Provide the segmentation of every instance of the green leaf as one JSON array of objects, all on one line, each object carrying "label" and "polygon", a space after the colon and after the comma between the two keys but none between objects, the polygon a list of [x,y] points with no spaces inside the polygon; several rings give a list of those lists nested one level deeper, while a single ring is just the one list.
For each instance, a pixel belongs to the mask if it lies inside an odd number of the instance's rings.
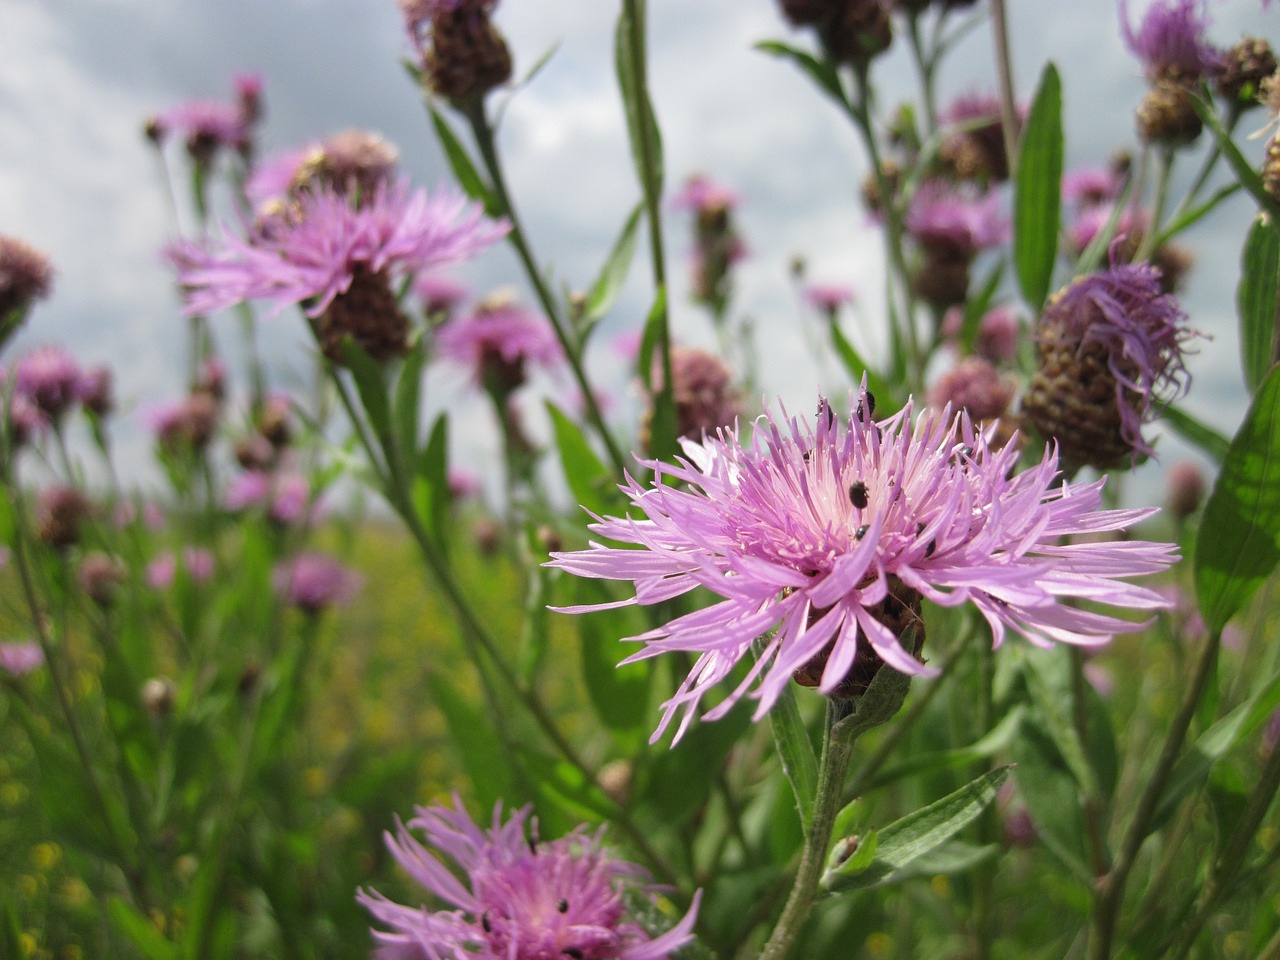
[{"label": "green leaf", "polygon": [[434,105],[428,104],[434,129],[455,177],[466,194],[473,199],[481,202],[489,216],[496,216],[502,213],[495,194],[481,176],[465,148],[448,123]]},{"label": "green leaf", "polygon": [[1060,859],[1082,883],[1091,884],[1094,878],[1087,862],[1081,797],[1077,783],[1046,736],[1034,726],[1028,725],[1013,743],[1013,758],[1017,767],[1017,780],[1029,812],[1046,847]]},{"label": "green leaf", "polygon": [[824,873],[821,882],[823,888],[830,891],[854,890],[896,882],[907,877],[907,867],[926,855],[933,854],[993,802],[1011,767],[1004,766],[985,774],[945,797],[900,819],[876,832],[876,852],[871,864],[860,870],[850,870],[848,864],[861,862],[856,855]]},{"label": "green leaf", "polygon": [[634,46],[638,46],[642,55],[645,47],[645,0],[624,1],[618,21],[615,39],[615,67],[622,96],[633,160],[646,197],[657,197],[661,195],[664,175],[660,132],[648,92],[645,74],[646,64],[636,59]]},{"label": "green leaf", "polygon": [[1004,276],[1006,261],[1002,259],[993,266],[986,279],[979,288],[979,293],[969,299],[965,306],[965,312],[959,339],[961,355],[966,356],[973,354],[983,317],[990,309]]},{"label": "green leaf", "polygon": [[1215,430],[1179,408],[1170,405],[1163,408],[1160,415],[1183,439],[1199,448],[1220,465],[1228,452],[1230,441]]},{"label": "green leaf", "polygon": [[788,684],[770,712],[769,717],[775,746],[784,772],[793,792],[804,835],[808,837],[812,824],[812,805],[816,795],[818,764],[810,734],[800,715],[792,685]]},{"label": "green leaf", "polygon": [[373,430],[392,469],[396,469],[396,465],[391,462],[391,454],[395,447],[392,431],[392,412],[383,368],[349,336],[343,338],[342,349],[346,367],[350,372],[360,398],[363,410]]},{"label": "green leaf", "polygon": [[897,393],[881,375],[864,360],[834,321],[829,326],[834,347],[853,383],[860,385],[865,374],[868,389],[876,399],[878,408],[887,411],[897,410],[901,405],[897,400]]},{"label": "green leaf", "polygon": [[630,268],[637,240],[638,229],[644,205],[637,205],[625,223],[600,272],[588,293],[584,320],[592,324],[606,314],[616,301]]},{"label": "green leaf", "polygon": [[1236,746],[1250,738],[1269,718],[1280,705],[1280,672],[1256,691],[1249,699],[1204,732],[1174,767],[1151,822],[1152,832],[1167,822],[1184,798],[1205,781],[1217,762]]},{"label": "green leaf", "polygon": [[427,354],[419,338],[413,344],[400,370],[395,389],[394,416],[400,448],[411,458],[418,447],[419,411],[421,400],[422,376]]},{"label": "green leaf", "polygon": [[451,493],[448,483],[448,415],[442,412],[434,422],[426,444],[418,454],[413,484],[414,507],[427,530],[442,548],[447,547],[446,526],[448,521]]},{"label": "green leaf", "polygon": [[1247,237],[1242,256],[1242,271],[1237,293],[1242,361],[1245,379],[1250,391],[1255,391],[1272,365],[1278,301],[1280,297],[1280,232],[1264,218],[1255,219]]},{"label": "green leaf", "polygon": [[949,750],[917,753],[887,768],[867,782],[864,790],[868,792],[917,774],[934,772],[974,763],[981,760],[988,759],[1009,748],[1019,731],[1026,715],[1026,708],[1019,704],[1007,714],[985,735],[970,745]]},{"label": "green leaf", "polygon": [[494,721],[465,699],[445,676],[432,671],[427,677],[427,682],[451,732],[451,742],[471,784],[479,809],[492,809],[498,800],[514,797],[515,782],[511,765],[502,759],[509,755],[508,747],[498,733]]},{"label": "green leaf", "polygon": [[592,514],[603,515],[612,508],[614,499],[608,492],[614,488],[614,478],[593,450],[578,425],[549,401],[547,409],[552,421],[553,431],[564,474],[574,500]]},{"label": "green leaf", "polygon": [[1189,99],[1194,109],[1214,138],[1242,186],[1252,195],[1262,209],[1268,212],[1274,225],[1280,224],[1280,204],[1268,193],[1258,172],[1235,144],[1230,134],[1223,126],[1217,114],[1212,100],[1193,95]]},{"label": "green leaf", "polygon": [[665,308],[665,290],[660,289],[645,325],[638,359],[640,376],[646,384],[653,399],[653,407],[649,422],[649,456],[655,459],[667,460],[677,452],[676,414],[672,386],[668,380],[662,380],[662,390],[654,391],[655,368],[654,355],[661,346]]},{"label": "green leaf", "polygon": [[[617,620],[608,617],[588,616],[575,618],[579,633],[584,684],[597,716],[606,727],[616,732],[643,734],[647,723],[653,661],[645,661],[619,666],[620,661],[632,650],[620,642]],[[576,603],[588,604],[606,602],[613,598],[599,581],[576,578],[573,582]]]},{"label": "green leaf", "polygon": [[1058,247],[1061,181],[1063,164],[1062,97],[1059,77],[1053,63],[1045,66],[1020,142],[1014,197],[1014,260],[1019,285],[1026,302],[1038,311],[1047,297]]},{"label": "green leaf", "polygon": [[150,921],[129,904],[120,898],[112,896],[108,901],[108,912],[117,930],[135,946],[147,960],[176,960],[179,954],[177,945],[165,938]]},{"label": "green leaf", "polygon": [[789,60],[801,69],[818,87],[821,91],[833,99],[842,107],[847,107],[848,102],[837,71],[834,65],[827,61],[819,60],[809,53],[781,41],[768,40],[756,43],[756,49],[774,56]]},{"label": "green leaf", "polygon": [[1280,560],[1280,367],[1273,368],[1258,388],[1246,417],[1230,446],[1217,481],[1205,507],[1195,551],[1194,566],[1197,600],[1208,631],[1219,632],[1271,574]]}]

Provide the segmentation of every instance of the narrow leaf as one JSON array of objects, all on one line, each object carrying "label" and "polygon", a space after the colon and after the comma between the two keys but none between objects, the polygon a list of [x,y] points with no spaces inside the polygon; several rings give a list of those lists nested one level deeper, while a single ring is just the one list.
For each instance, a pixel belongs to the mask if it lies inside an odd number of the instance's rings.
[{"label": "narrow leaf", "polygon": [[1254,198],[1262,209],[1270,213],[1274,229],[1280,222],[1280,204],[1268,193],[1258,172],[1235,144],[1230,134],[1222,125],[1212,101],[1194,95],[1189,98],[1191,104],[1211,134],[1242,185]]},{"label": "narrow leaf", "polygon": [[417,455],[413,486],[414,507],[428,531],[442,548],[447,547],[446,527],[451,499],[451,493],[448,483],[448,422],[447,413],[441,413],[433,425],[426,444]]},{"label": "narrow leaf", "polygon": [[816,793],[818,763],[808,731],[800,715],[792,687],[789,683],[770,712],[769,717],[775,745],[784,772],[794,793],[803,832],[807,838],[812,826],[812,806]]},{"label": "narrow leaf", "polygon": [[825,873],[821,882],[822,888],[833,891],[858,889],[894,881],[899,878],[906,867],[922,857],[935,851],[976,818],[995,798],[998,790],[1012,767],[1004,766],[981,776],[953,793],[877,831],[877,846],[875,858],[870,865],[861,871],[851,872],[842,865]]},{"label": "narrow leaf", "polygon": [[870,366],[843,333],[837,323],[831,321],[829,325],[833,345],[852,382],[859,385],[865,375],[867,382],[867,388],[876,399],[878,408],[884,410],[896,410],[901,406],[897,401],[896,392],[890,388],[889,382]]},{"label": "narrow leaf", "polygon": [[639,355],[639,374],[653,398],[653,408],[649,424],[650,439],[648,452],[651,457],[657,459],[668,459],[677,451],[676,416],[672,386],[669,380],[662,380],[660,390],[654,390],[656,371],[661,370],[661,364],[653,362],[662,356],[663,319],[665,315],[665,290],[660,289],[645,325]]},{"label": "narrow leaf", "polygon": [[1248,234],[1243,252],[1241,278],[1237,290],[1237,305],[1239,314],[1242,361],[1245,379],[1250,391],[1255,391],[1273,363],[1278,301],[1280,297],[1280,233],[1262,217],[1255,220]]},{"label": "narrow leaf", "polygon": [[627,220],[587,297],[585,319],[590,323],[606,315],[616,300],[629,271],[635,248],[643,206],[638,204]]},{"label": "narrow leaf", "polygon": [[599,515],[609,512],[613,505],[613,498],[608,495],[614,482],[611,474],[591,447],[579,426],[549,401],[547,407],[563,471],[574,500],[590,512]]},{"label": "narrow leaf", "polygon": [[840,81],[839,74],[832,63],[815,58],[812,54],[781,41],[768,40],[756,43],[756,49],[774,56],[789,60],[800,68],[817,85],[819,89],[843,107],[847,107],[847,99]]},{"label": "narrow leaf", "polygon": [[446,120],[434,106],[429,104],[429,108],[434,129],[453,173],[459,184],[468,196],[482,203],[487,213],[491,216],[501,215],[502,211],[493,192],[481,176],[467,151]]},{"label": "narrow leaf", "polygon": [[420,340],[415,340],[400,370],[395,390],[394,417],[400,448],[410,457],[417,450],[422,378],[426,357],[426,353]]},{"label": "narrow leaf", "polygon": [[1220,465],[1227,454],[1230,441],[1215,430],[1179,408],[1170,405],[1163,408],[1160,415],[1182,438],[1200,449]]},{"label": "narrow leaf", "polygon": [[1062,97],[1059,77],[1053,63],[1045,66],[1020,142],[1014,198],[1014,260],[1020,288],[1026,301],[1038,312],[1047,297],[1058,247],[1061,181],[1063,164]]},{"label": "narrow leaf", "polygon": [[615,35],[615,66],[624,107],[634,163],[646,197],[662,195],[663,169],[660,132],[648,93],[645,75],[646,65],[635,57],[635,46],[644,51],[645,13],[643,0],[632,3],[624,0]]},{"label": "narrow leaf", "polygon": [[494,761],[508,755],[508,748],[499,735],[492,720],[465,699],[445,676],[433,672],[426,677],[436,704],[443,714],[451,734],[451,742],[471,784],[480,809],[491,809],[498,800],[512,797],[515,784],[511,764]]},{"label": "narrow leaf", "polygon": [[1216,633],[1233,617],[1274,570],[1280,558],[1280,367],[1273,368],[1258,388],[1250,408],[1229,449],[1204,512],[1194,560],[1196,595],[1207,629]]},{"label": "narrow leaf", "polygon": [[154,924],[121,898],[112,896],[108,901],[108,912],[118,932],[133,944],[147,960],[176,960],[178,953],[177,945],[166,939],[157,929]]},{"label": "narrow leaf", "polygon": [[[635,734],[639,742],[632,745],[638,749],[643,744],[648,718],[652,660],[618,666],[630,649],[619,640],[618,620],[601,617],[575,617],[579,633],[584,686],[597,716],[606,727],[616,733]],[[573,582],[576,603],[601,603],[614,598],[601,582],[575,578]]]},{"label": "narrow leaf", "polygon": [[1156,830],[1170,818],[1184,798],[1205,781],[1216,763],[1233,748],[1253,735],[1269,718],[1280,705],[1280,672],[1245,702],[1205,731],[1174,768],[1151,823],[1151,831]]}]

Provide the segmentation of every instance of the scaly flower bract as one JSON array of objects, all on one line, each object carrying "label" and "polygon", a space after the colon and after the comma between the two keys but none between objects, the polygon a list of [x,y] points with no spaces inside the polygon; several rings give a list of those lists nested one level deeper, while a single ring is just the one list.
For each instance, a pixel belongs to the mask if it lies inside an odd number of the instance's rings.
[{"label": "scaly flower bract", "polygon": [[218,250],[205,250],[193,244],[177,244],[169,251],[186,294],[186,314],[203,315],[249,300],[270,300],[274,314],[291,304],[304,304],[308,317],[319,317],[336,297],[348,290],[359,268],[375,275],[411,275],[473,257],[503,237],[510,228],[506,221],[486,219],[480,206],[449,189],[430,197],[425,190],[410,191],[403,182],[382,187],[358,206],[333,189],[320,189],[301,198],[297,209],[258,226],[246,240],[227,235]]},{"label": "scaly flower bract", "polygon": [[[655,939],[627,917],[622,895],[627,888],[651,893],[640,867],[615,858],[602,846],[602,830],[590,834],[582,827],[557,840],[540,841],[528,807],[513,812],[503,823],[501,803],[495,809],[489,831],[476,826],[455,795],[453,808],[439,804],[417,808],[415,817],[385,838],[389,851],[412,879],[450,908],[436,911],[397,904],[375,891],[359,891],[357,898],[387,930],[373,930],[381,960],[542,960],[573,957],[579,960],[661,960],[689,941],[699,898],[681,921]],[[422,845],[410,830],[424,833],[429,845]],[[446,865],[444,857],[454,862],[456,870]]]},{"label": "scaly flower bract", "polygon": [[1175,545],[1143,542],[1063,543],[1060,538],[1125,529],[1155,510],[1100,510],[1103,479],[1085,485],[1060,482],[1056,452],[1050,447],[1039,464],[1016,475],[1017,444],[994,449],[964,414],[926,412],[913,425],[910,406],[881,422],[872,422],[865,398],[856,415],[841,423],[823,402],[816,427],[793,418],[764,416],[745,445],[737,431],[683,446],[685,456],[676,463],[643,462],[656,476],[649,488],[629,478],[623,490],[643,516],[596,518],[592,532],[639,549],[592,544],[588,550],[552,554],[551,565],[583,577],[634,581],[636,598],[611,604],[563,608],[568,612],[663,602],[702,586],[722,599],[634,638],[646,645],[623,663],[674,650],[696,655],[697,662],[665,708],[654,739],[682,712],[677,738],[687,729],[705,695],[750,656],[753,641],[762,637],[762,649],[744,678],[704,718],[720,717],[750,690],[757,720],[772,706],[793,675],[824,661],[818,689],[828,694],[841,686],[858,658],[872,653],[895,670],[910,674],[929,673],[879,617],[911,591],[945,607],[972,603],[989,623],[997,647],[1011,628],[1035,643],[1097,644],[1145,625],[1064,603],[1083,599],[1124,608],[1153,609],[1165,604],[1154,591],[1122,581],[1161,570],[1176,560]]}]

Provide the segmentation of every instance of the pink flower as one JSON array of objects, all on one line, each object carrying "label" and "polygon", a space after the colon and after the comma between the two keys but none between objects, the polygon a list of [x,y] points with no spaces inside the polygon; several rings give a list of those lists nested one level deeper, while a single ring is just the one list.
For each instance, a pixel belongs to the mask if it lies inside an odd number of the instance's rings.
[{"label": "pink flower", "polygon": [[803,292],[804,301],[816,309],[827,314],[834,314],[841,306],[850,305],[854,302],[855,294],[854,288],[846,284],[824,283],[815,283],[807,286]]},{"label": "pink flower", "polygon": [[1149,79],[1163,79],[1193,81],[1213,72],[1221,64],[1221,55],[1204,38],[1209,24],[1204,0],[1153,0],[1143,16],[1136,32],[1131,25],[1127,0],[1118,0],[1122,32],[1126,44],[1142,63]]},{"label": "pink flower", "polygon": [[684,187],[669,200],[669,206],[675,210],[691,210],[699,214],[733,209],[738,203],[738,197],[734,192],[721,184],[702,174],[696,174],[689,177]]},{"label": "pink flower", "polygon": [[[215,569],[215,561],[213,555],[205,549],[196,547],[185,547],[182,552],[183,570],[192,583],[199,584],[207,583],[212,577]],[[177,562],[172,551],[163,551],[146,567],[146,579],[149,586],[157,590],[165,589],[172,585],[177,572]]]},{"label": "pink flower", "polygon": [[303,552],[276,567],[273,573],[273,583],[277,592],[288,602],[309,614],[316,614],[333,605],[343,605],[353,598],[363,584],[361,577],[328,555],[312,552]]},{"label": "pink flower", "polygon": [[[873,422],[865,392],[854,415],[842,422],[822,400],[816,427],[794,418],[768,416],[756,423],[747,447],[735,432],[683,446],[685,457],[676,464],[642,461],[655,474],[652,487],[629,480],[624,490],[634,508],[632,517],[601,517],[589,527],[597,536],[625,544],[554,554],[550,565],[583,577],[634,581],[636,597],[620,603],[655,604],[700,588],[721,599],[633,638],[645,644],[624,663],[676,650],[697,657],[693,668],[665,709],[654,739],[681,713],[677,740],[698,712],[702,698],[744,662],[753,664],[744,677],[705,718],[721,717],[746,694],[758,701],[754,717],[763,717],[796,673],[803,673],[827,695],[868,680],[883,663],[905,674],[931,673],[915,656],[922,597],[946,607],[972,603],[988,622],[997,648],[1010,628],[1034,643],[1099,644],[1145,625],[1061,601],[1078,599],[1145,611],[1166,605],[1157,593],[1124,580],[1166,569],[1177,557],[1175,545],[1144,542],[1074,542],[1079,535],[1122,530],[1156,511],[1101,509],[1103,479],[1087,484],[1064,483],[1052,447],[1038,464],[1018,474],[1016,443],[994,450],[964,414],[926,412],[913,424],[911,406],[884,420]],[[755,639],[765,638],[757,657],[751,653]],[[577,614],[602,607],[582,606],[565,610]]]},{"label": "pink flower", "polygon": [[43,665],[45,660],[42,648],[36,642],[5,642],[0,644],[0,671],[16,677],[29,673]]},{"label": "pink flower", "polygon": [[[558,840],[540,840],[529,807],[513,812],[504,823],[500,802],[495,808],[490,829],[484,831],[472,821],[455,795],[453,808],[438,804],[418,808],[407,826],[398,822],[395,836],[386,834],[387,847],[408,876],[448,908],[432,911],[423,905],[401,905],[374,891],[360,890],[357,899],[384,929],[373,929],[381,960],[547,960],[572,957],[576,960],[666,960],[672,952],[690,941],[700,895],[695,895],[693,907],[673,928],[654,938],[628,917],[624,892],[652,893],[639,867],[611,856],[602,845],[602,830],[592,834],[581,827]],[[428,844],[420,843],[411,830],[424,833]]]},{"label": "pink flower", "polygon": [[76,402],[82,374],[80,366],[68,352],[59,346],[46,346],[38,348],[20,359],[17,364],[16,375],[16,389],[26,396],[45,415],[55,421]]},{"label": "pink flower", "polygon": [[557,367],[563,359],[563,351],[552,327],[545,317],[522,306],[503,294],[495,294],[479,304],[471,313],[453,318],[437,330],[437,345],[440,355],[471,369],[477,384],[489,384],[491,379],[503,388],[512,389],[524,383],[527,363],[532,363],[549,369]]},{"label": "pink flower", "polygon": [[459,192],[443,191],[432,198],[401,183],[381,188],[357,207],[346,196],[325,187],[300,198],[297,214],[263,223],[244,240],[227,235],[213,251],[180,242],[169,250],[185,292],[187,315],[204,315],[250,300],[268,300],[275,315],[291,304],[302,304],[309,317],[319,317],[336,297],[348,290],[358,269],[393,278],[409,276],[475,256],[506,234],[509,224],[486,219],[479,205],[469,202]]},{"label": "pink flower", "polygon": [[927,180],[919,186],[911,198],[905,218],[905,227],[914,239],[923,245],[955,250],[966,256],[971,256],[982,250],[1003,244],[1010,239],[1010,223],[999,210],[999,197],[993,193],[982,194],[964,185],[955,185],[936,180]]}]

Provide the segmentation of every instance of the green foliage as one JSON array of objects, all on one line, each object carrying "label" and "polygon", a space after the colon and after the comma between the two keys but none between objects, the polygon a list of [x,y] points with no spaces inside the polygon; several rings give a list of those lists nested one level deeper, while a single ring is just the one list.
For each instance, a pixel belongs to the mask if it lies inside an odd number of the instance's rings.
[{"label": "green foliage", "polygon": [[1064,141],[1062,129],[1062,102],[1061,85],[1056,68],[1050,63],[1044,68],[1019,145],[1014,201],[1014,262],[1019,283],[1024,299],[1036,312],[1042,307],[1049,291],[1057,252],[1060,214],[1060,193],[1063,165]]}]

